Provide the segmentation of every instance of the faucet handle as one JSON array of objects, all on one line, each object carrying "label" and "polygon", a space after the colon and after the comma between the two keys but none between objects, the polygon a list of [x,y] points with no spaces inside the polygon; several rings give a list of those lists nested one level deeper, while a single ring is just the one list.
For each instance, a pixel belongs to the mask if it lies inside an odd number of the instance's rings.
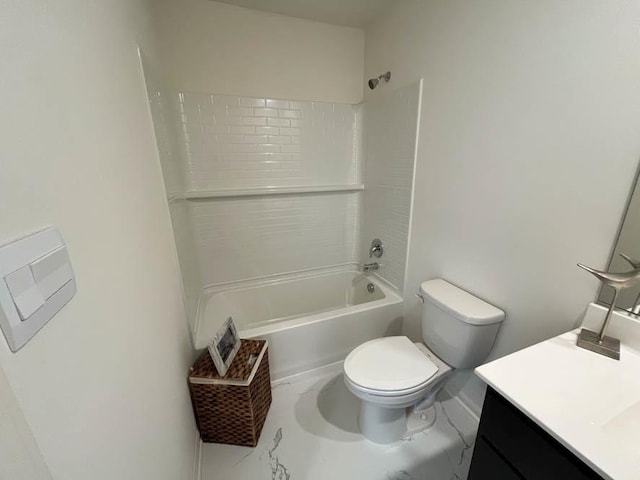
[{"label": "faucet handle", "polygon": [[376,238],[372,241],[369,253],[369,258],[370,258],[374,257],[379,258],[383,255],[384,249],[381,239]]}]

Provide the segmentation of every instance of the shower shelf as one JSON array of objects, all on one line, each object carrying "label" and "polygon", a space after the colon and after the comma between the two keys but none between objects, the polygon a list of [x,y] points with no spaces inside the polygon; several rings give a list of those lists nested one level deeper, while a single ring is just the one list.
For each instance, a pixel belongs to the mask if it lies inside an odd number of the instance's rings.
[{"label": "shower shelf", "polygon": [[349,184],[347,185],[329,185],[307,186],[269,187],[234,189],[218,189],[203,191],[191,191],[170,196],[169,201],[179,200],[212,199],[218,198],[241,197],[294,194],[318,193],[329,192],[345,192],[360,191],[364,190],[364,184]]}]

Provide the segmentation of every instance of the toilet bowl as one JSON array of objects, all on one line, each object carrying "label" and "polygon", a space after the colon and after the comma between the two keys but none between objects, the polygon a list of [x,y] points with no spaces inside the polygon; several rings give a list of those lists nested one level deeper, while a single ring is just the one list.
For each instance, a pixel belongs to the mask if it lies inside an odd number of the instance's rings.
[{"label": "toilet bowl", "polygon": [[424,399],[429,399],[426,404],[421,405],[422,409],[432,406],[435,396],[452,370],[422,343],[413,343],[406,335],[372,340],[357,347],[347,358],[344,365],[344,378],[347,388],[362,401],[358,421],[361,432],[366,438],[377,443],[389,443],[402,437],[406,431],[406,409]]},{"label": "toilet bowl", "polygon": [[406,408],[413,406],[421,411],[432,406],[439,391],[455,368],[472,368],[480,364],[492,349],[500,324],[504,318],[504,312],[461,289],[441,279],[422,283],[419,294],[424,303],[422,310],[422,334],[426,344],[414,343],[406,336],[385,337],[369,341],[355,348],[346,358],[343,367],[345,384],[350,391],[361,400],[358,422],[361,432],[367,439],[377,443],[389,443],[400,439],[407,431]]}]

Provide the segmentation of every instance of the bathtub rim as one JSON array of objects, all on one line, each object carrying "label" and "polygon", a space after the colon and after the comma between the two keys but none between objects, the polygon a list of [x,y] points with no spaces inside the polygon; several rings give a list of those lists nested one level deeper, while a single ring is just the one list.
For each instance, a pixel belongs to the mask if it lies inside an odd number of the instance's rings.
[{"label": "bathtub rim", "polygon": [[199,341],[199,332],[206,310],[206,304],[213,295],[219,293],[280,284],[308,278],[315,278],[343,273],[361,274],[382,290],[384,298],[349,306],[336,308],[308,315],[300,315],[267,325],[238,331],[245,338],[252,338],[297,327],[306,324],[310,324],[353,313],[357,313],[379,307],[403,302],[401,294],[395,287],[377,274],[364,273],[360,265],[356,263],[345,264],[274,275],[207,286],[203,288],[199,296],[195,322],[192,333],[196,349],[204,348]]}]

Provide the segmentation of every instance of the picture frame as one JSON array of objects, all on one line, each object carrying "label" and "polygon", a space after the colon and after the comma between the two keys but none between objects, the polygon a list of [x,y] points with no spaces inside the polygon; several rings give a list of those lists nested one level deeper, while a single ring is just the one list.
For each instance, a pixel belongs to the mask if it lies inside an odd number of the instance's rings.
[{"label": "picture frame", "polygon": [[208,349],[209,353],[220,376],[224,377],[235,356],[240,349],[241,343],[237,330],[232,317],[229,317],[223,324],[209,344]]}]

